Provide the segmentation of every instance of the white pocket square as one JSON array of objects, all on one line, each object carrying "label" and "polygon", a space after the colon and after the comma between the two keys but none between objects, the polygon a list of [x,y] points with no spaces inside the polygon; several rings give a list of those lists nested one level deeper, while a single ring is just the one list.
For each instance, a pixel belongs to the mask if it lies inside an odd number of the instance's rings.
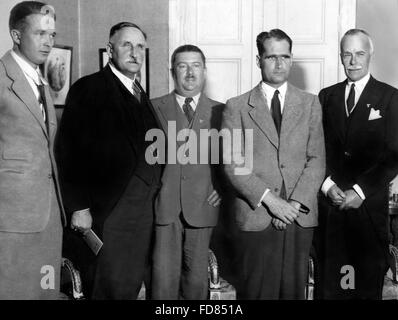
[{"label": "white pocket square", "polygon": [[380,114],[380,110],[376,110],[372,108],[371,109],[368,120],[370,120],[368,121],[379,119],[383,117]]}]

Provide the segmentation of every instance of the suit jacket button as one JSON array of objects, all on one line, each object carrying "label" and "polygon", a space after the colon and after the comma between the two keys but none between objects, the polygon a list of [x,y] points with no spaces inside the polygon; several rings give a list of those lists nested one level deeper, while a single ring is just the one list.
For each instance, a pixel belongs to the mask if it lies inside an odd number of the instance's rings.
[{"label": "suit jacket button", "polygon": [[281,167],[282,169],[286,167],[282,164],[280,167]]},{"label": "suit jacket button", "polygon": [[52,173],[49,173],[48,176],[49,179],[52,179]]},{"label": "suit jacket button", "polygon": [[279,190],[280,189],[276,188],[275,187],[274,192],[279,192]]}]

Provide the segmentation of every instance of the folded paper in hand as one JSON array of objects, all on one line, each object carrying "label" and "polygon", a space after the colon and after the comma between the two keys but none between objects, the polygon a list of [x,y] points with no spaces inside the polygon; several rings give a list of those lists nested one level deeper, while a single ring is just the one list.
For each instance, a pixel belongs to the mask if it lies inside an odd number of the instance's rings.
[{"label": "folded paper in hand", "polygon": [[103,243],[101,240],[91,228],[88,232],[83,235],[83,238],[87,245],[88,245],[95,255],[98,255],[98,253],[100,250],[103,244]]}]

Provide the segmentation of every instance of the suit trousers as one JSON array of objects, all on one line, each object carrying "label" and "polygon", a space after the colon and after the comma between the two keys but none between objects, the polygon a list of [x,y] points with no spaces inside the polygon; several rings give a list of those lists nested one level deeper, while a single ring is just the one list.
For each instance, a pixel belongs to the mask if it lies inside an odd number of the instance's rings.
[{"label": "suit trousers", "polygon": [[313,228],[303,228],[296,223],[287,226],[286,230],[281,231],[277,230],[271,225],[264,230],[256,232],[242,231],[238,231],[235,241],[236,251],[235,263],[238,274],[237,298],[247,300],[268,300],[289,299],[301,300],[305,298],[305,288],[308,272],[308,263],[313,234]]},{"label": "suit trousers", "polygon": [[155,229],[155,244],[153,256],[152,293],[152,298],[156,300],[205,300],[208,296],[208,253],[210,240],[213,227],[196,228],[188,225],[184,220],[181,214],[179,219],[175,222],[168,225],[157,225]]},{"label": "suit trousers", "polygon": [[[369,215],[365,206],[362,206],[358,209],[341,211],[334,207],[329,206],[323,228],[324,238],[322,247],[318,249],[322,255],[320,257],[319,280],[316,284],[315,290],[317,298],[326,299],[381,299],[384,280],[384,276],[388,269],[387,255],[388,253],[388,244],[383,245],[376,233]],[[355,288],[343,288],[341,284],[342,278],[347,274],[347,271],[342,271],[342,266],[353,266],[354,278],[352,282]]]},{"label": "suit trousers", "polygon": [[154,184],[150,186],[145,183],[140,177],[134,175],[131,179],[124,193],[111,213],[104,224],[103,235],[103,246],[99,252],[94,270],[94,278],[92,299],[132,300],[137,299],[138,294],[144,281],[146,285],[146,288],[150,288],[149,280],[150,276],[150,253],[152,245],[153,228],[153,206],[154,198],[158,189],[158,185]]},{"label": "suit trousers", "polygon": [[0,300],[8,299],[19,300],[55,300],[59,298],[62,239],[62,227],[60,211],[54,185],[52,182],[51,204],[49,222],[43,231],[35,233],[28,233],[0,232]]}]

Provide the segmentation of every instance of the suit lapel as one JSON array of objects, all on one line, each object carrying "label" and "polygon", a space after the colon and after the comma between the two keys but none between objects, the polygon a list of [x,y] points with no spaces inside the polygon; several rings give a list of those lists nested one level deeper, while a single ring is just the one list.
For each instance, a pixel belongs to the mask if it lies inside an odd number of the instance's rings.
[{"label": "suit lapel", "polygon": [[[47,129],[40,108],[38,101],[22,70],[20,68],[16,62],[9,51],[2,58],[8,76],[12,81],[11,88],[17,97],[21,100],[41,126],[46,137],[48,137]],[[46,99],[47,97],[51,102],[51,98],[46,95]]]},{"label": "suit lapel", "polygon": [[167,135],[168,133],[168,129],[169,121],[176,121],[176,128],[177,132],[183,128],[182,122],[184,119],[178,109],[179,107],[175,97],[174,93],[170,93],[161,100],[161,104],[159,108],[158,109],[161,116],[162,127],[163,127]]},{"label": "suit lapel", "polygon": [[48,86],[45,86],[45,97],[47,105],[47,114],[48,130],[48,134],[50,141],[54,136],[56,132],[57,123],[55,110],[54,107],[50,93]]},{"label": "suit lapel", "polygon": [[109,104],[109,108],[113,108],[112,112],[118,113],[120,120],[122,124],[128,140],[130,144],[136,155],[138,155],[138,147],[137,143],[132,135],[131,130],[131,122],[129,121],[134,121],[129,111],[127,108],[131,107],[132,109],[133,106],[128,105],[127,106],[121,90],[126,89],[122,87],[123,85],[117,77],[113,73],[109,66],[106,66],[102,71],[103,76],[106,84],[106,88],[108,88],[108,94],[104,95],[108,97],[109,101],[113,101]]},{"label": "suit lapel", "polygon": [[342,81],[330,96],[330,102],[328,102],[328,106],[329,106],[327,110],[328,116],[331,120],[331,128],[332,126],[343,144],[345,141],[347,125],[347,119],[345,107],[345,91],[346,81]]},{"label": "suit lapel", "polygon": [[202,93],[200,96],[197,107],[196,108],[195,116],[193,120],[192,129],[198,133],[201,128],[202,128],[210,122],[211,112],[210,102],[208,98]]},{"label": "suit lapel", "polygon": [[292,130],[299,119],[303,111],[303,109],[299,95],[299,91],[288,83],[283,111],[280,138],[281,140],[287,137],[290,131]]},{"label": "suit lapel", "polygon": [[356,124],[362,125],[368,122],[369,115],[372,107],[374,108],[377,104],[380,98],[380,94],[376,88],[376,80],[371,76],[363,91],[354,109],[349,118],[349,126],[348,130],[355,129]]},{"label": "suit lapel", "polygon": [[151,102],[145,91],[140,84],[141,83],[136,81],[136,84],[139,88],[141,92],[142,96],[142,97],[147,104],[148,107],[154,117],[157,124],[160,129],[163,129],[162,123],[158,117],[154,107]]},{"label": "suit lapel", "polygon": [[248,112],[253,121],[268,138],[271,143],[278,149],[279,141],[278,134],[273,120],[261,87],[261,83],[251,91],[248,104],[253,108]]}]

